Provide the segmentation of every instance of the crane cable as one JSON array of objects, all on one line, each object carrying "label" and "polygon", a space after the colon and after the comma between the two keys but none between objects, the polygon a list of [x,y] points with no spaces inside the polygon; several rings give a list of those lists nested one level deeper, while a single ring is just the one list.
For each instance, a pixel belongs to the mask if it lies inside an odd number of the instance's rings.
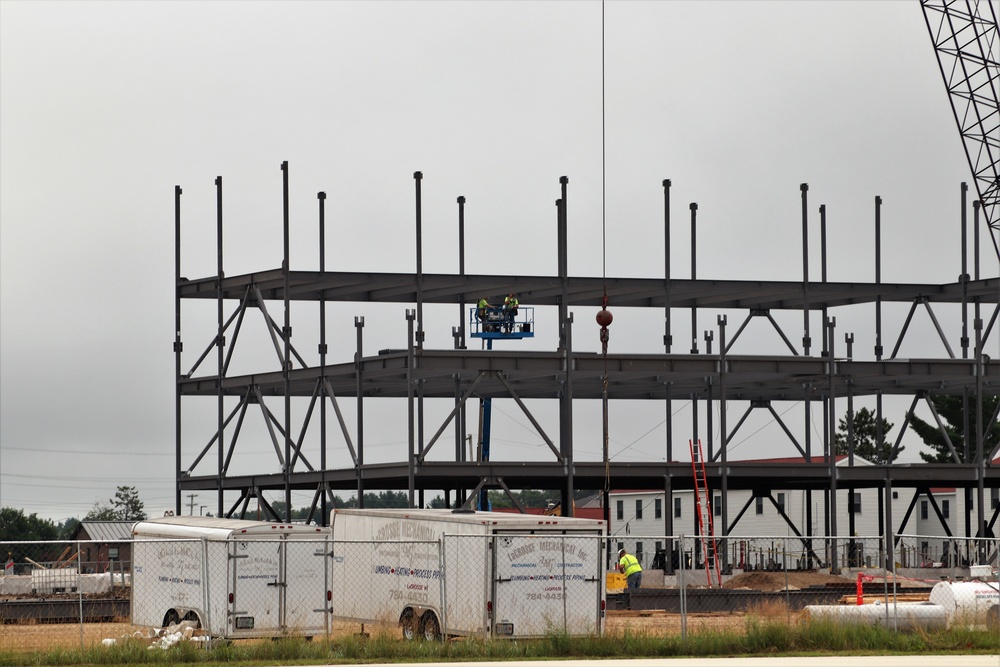
[{"label": "crane cable", "polygon": [[608,371],[607,346],[609,338],[608,327],[612,319],[608,307],[606,259],[607,253],[606,242],[606,146],[605,75],[606,71],[605,58],[605,4],[602,0],[601,7],[601,99],[602,199],[602,286],[603,290],[602,309],[597,315],[597,322],[601,327],[600,336],[604,365],[602,388],[603,446],[603,455],[605,466],[605,496],[609,496],[610,490],[609,422],[608,415]]}]

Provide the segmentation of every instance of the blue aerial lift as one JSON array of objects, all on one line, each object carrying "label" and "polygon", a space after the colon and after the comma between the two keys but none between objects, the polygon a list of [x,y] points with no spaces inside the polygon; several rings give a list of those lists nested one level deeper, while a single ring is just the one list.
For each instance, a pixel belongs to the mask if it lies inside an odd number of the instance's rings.
[{"label": "blue aerial lift", "polygon": [[[481,314],[475,306],[470,309],[469,324],[470,337],[484,339],[486,349],[492,350],[493,340],[516,340],[534,337],[534,308],[518,306],[513,312],[502,306],[486,306]],[[490,461],[490,453],[491,397],[480,398],[482,434],[480,461]],[[487,491],[485,489],[480,492],[477,509],[485,511],[490,510]]]}]

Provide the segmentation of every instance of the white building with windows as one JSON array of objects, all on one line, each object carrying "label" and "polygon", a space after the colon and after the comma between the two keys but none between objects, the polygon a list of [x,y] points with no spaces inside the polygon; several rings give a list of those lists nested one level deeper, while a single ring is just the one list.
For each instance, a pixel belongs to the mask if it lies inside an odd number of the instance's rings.
[{"label": "white building with windows", "polygon": [[[774,554],[780,550],[782,560],[803,558],[805,542],[798,536],[823,536],[835,534],[842,554],[838,559],[845,564],[850,553],[852,565],[866,566],[879,549],[885,530],[884,488],[837,489],[837,531],[830,530],[826,508],[826,490],[775,489],[758,496],[749,490],[730,490],[724,504],[720,490],[711,491],[711,516],[716,537],[723,535],[723,510],[731,539],[728,547],[732,564],[748,563],[752,566],[773,564]],[[906,536],[896,542],[896,561],[907,567],[956,559],[966,540],[966,494],[964,489],[932,487],[926,491],[899,487],[891,490],[890,511],[894,534]],[[665,490],[611,491],[609,535],[613,542],[635,554],[644,566],[651,564],[656,553],[666,548],[668,535],[691,537],[707,533],[699,524],[694,491],[688,490],[674,491],[668,501]],[[986,489],[985,522],[995,521],[1000,501],[1000,489]],[[974,491],[968,504],[972,535],[976,533],[977,512]],[[759,460],[776,464],[805,463],[800,457]],[[838,457],[836,466],[847,466],[847,456]],[[827,558],[813,545],[817,558],[823,562]],[[855,457],[854,465],[872,465]],[[701,558],[699,545],[690,557]],[[850,537],[867,538],[849,545]]]}]

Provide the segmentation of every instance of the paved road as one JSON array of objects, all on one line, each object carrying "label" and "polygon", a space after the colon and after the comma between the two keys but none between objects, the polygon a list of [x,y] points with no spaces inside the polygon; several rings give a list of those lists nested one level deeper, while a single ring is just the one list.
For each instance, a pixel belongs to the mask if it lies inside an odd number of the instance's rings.
[{"label": "paved road", "polygon": [[[803,657],[702,658],[634,659],[574,660],[482,662],[420,663],[414,667],[608,667],[712,667],[1000,667],[1000,655],[980,655],[974,656],[908,655],[904,656],[839,656]],[[407,663],[369,665],[365,667],[407,667]],[[327,666],[332,667],[355,663],[340,663]]]}]

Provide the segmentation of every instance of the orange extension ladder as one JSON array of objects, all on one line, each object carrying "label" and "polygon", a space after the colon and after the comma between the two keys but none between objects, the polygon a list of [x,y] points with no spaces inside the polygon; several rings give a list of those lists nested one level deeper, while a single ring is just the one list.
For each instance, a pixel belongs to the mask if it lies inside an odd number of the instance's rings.
[{"label": "orange extension ladder", "polygon": [[721,587],[722,582],[718,554],[718,543],[715,537],[713,515],[710,498],[701,443],[700,439],[696,441],[689,439],[689,446],[691,453],[692,468],[694,479],[695,504],[707,580],[709,588],[713,586],[713,573],[717,585]]}]

